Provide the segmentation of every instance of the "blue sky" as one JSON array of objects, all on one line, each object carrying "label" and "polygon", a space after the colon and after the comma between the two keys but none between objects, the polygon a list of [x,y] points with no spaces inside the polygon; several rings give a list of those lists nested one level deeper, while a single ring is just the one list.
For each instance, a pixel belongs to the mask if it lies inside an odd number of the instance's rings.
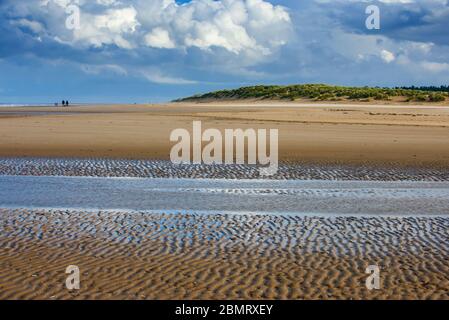
[{"label": "blue sky", "polygon": [[[208,91],[257,84],[322,83],[363,86],[368,85],[388,86],[405,85],[449,85],[449,4],[447,0],[384,0],[380,1],[354,0],[149,0],[0,0],[0,103],[42,103],[68,99],[75,102],[157,102]],[[368,30],[365,25],[366,16],[365,9],[370,3],[380,7],[381,30]],[[79,28],[68,28],[66,23],[71,14],[66,11],[74,5],[81,11]]]}]

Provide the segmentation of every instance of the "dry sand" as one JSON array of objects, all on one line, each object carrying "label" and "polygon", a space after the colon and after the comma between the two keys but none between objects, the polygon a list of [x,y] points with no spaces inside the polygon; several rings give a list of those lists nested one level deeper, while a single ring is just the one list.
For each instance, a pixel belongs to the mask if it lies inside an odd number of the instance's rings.
[{"label": "dry sand", "polygon": [[[0,299],[263,299],[357,299],[366,298],[411,299],[449,299],[448,236],[449,220],[444,217],[328,217],[249,215],[209,215],[161,214],[146,212],[113,212],[53,210],[0,209]],[[65,267],[76,264],[81,271],[81,290],[74,292],[65,289]],[[367,265],[379,265],[381,272],[381,289],[369,291],[365,285]]]},{"label": "dry sand", "polygon": [[144,159],[168,159],[171,146],[169,135],[174,128],[191,128],[193,120],[201,120],[204,127],[225,128],[278,128],[280,132],[279,150],[281,160],[317,163],[333,163],[356,164],[364,163],[427,166],[447,166],[449,162],[449,107],[428,105],[422,106],[330,104],[326,105],[271,103],[249,103],[219,104],[125,105],[107,106],[58,107],[0,108],[0,156],[98,157]]}]

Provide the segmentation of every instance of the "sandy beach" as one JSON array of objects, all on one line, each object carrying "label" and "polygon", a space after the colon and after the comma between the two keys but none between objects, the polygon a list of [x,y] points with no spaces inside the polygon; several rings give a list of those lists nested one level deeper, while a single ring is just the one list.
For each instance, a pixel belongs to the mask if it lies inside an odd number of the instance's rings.
[{"label": "sandy beach", "polygon": [[[227,104],[116,105],[106,106],[0,108],[0,114],[0,261],[0,299],[449,299],[449,211],[449,108],[444,106],[358,105],[267,104]],[[169,134],[175,128],[191,128],[192,120],[201,120],[206,128],[279,128],[280,165],[276,175],[262,179],[256,167],[249,165],[174,165],[168,159],[170,149]],[[67,265],[78,265],[81,273],[81,290],[69,291],[65,286]],[[381,273],[380,290],[367,290],[365,269],[371,265],[379,266]]]},{"label": "sandy beach", "polygon": [[449,107],[435,105],[409,106],[397,105],[309,104],[257,103],[138,105],[59,107],[0,108],[0,156],[69,157],[145,159],[168,159],[171,146],[169,139],[170,132],[177,128],[191,129],[193,120],[201,120],[204,128],[275,128],[279,129],[279,155],[281,161],[316,163],[363,164],[414,166],[447,166],[449,162]]}]

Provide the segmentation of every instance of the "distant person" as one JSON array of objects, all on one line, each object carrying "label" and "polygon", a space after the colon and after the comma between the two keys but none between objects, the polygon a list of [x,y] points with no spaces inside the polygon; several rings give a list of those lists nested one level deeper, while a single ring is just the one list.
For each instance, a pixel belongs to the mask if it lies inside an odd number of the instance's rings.
[{"label": "distant person", "polygon": [[66,106],[69,106],[69,102],[70,101],[66,100]]},{"label": "distant person", "polygon": [[62,100],[62,106],[65,106],[65,100]]}]

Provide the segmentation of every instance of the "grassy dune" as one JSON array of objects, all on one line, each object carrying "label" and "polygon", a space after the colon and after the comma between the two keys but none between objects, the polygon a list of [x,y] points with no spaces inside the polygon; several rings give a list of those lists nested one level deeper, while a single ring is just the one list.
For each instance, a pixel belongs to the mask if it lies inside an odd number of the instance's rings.
[{"label": "grassy dune", "polygon": [[407,102],[444,102],[449,98],[448,87],[404,88],[357,87],[334,86],[322,84],[303,84],[301,85],[290,85],[286,86],[272,85],[271,86],[263,85],[246,87],[230,90],[222,90],[193,96],[176,100],[177,102],[223,100],[258,99],[284,100],[293,101],[301,99],[310,99],[316,101],[344,101],[349,100],[367,102],[374,100],[383,101],[396,100]]}]

